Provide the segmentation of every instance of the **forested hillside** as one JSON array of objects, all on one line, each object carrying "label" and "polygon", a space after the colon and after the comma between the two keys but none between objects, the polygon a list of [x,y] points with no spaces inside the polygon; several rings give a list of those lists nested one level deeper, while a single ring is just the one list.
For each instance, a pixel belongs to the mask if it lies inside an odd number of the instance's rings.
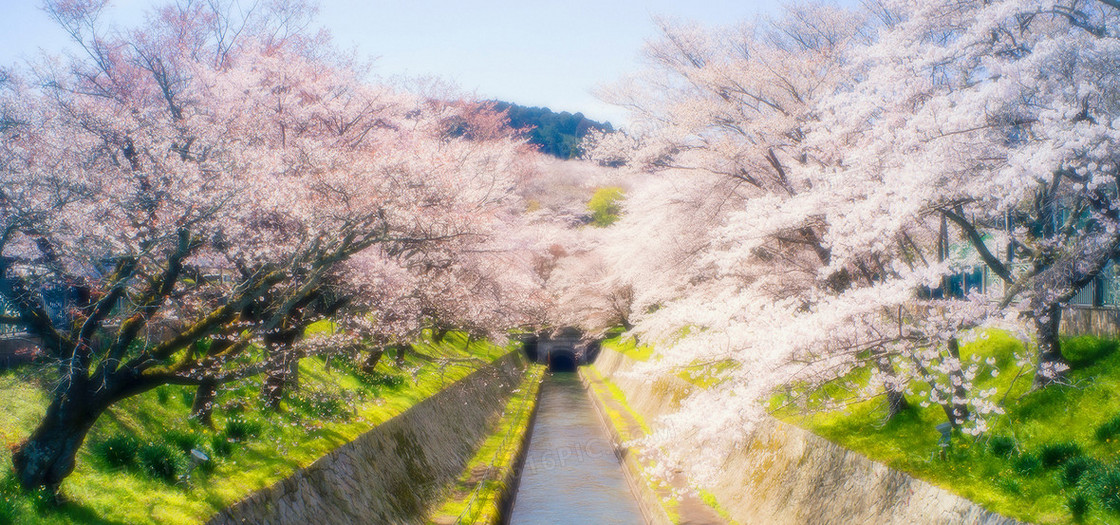
[{"label": "forested hillside", "polygon": [[494,101],[494,110],[507,112],[512,128],[526,130],[529,142],[538,146],[541,152],[563,159],[568,159],[580,156],[579,143],[588,132],[595,130],[614,131],[610,122],[603,123],[586,118],[582,113],[554,112],[550,108],[528,107],[502,101]]}]

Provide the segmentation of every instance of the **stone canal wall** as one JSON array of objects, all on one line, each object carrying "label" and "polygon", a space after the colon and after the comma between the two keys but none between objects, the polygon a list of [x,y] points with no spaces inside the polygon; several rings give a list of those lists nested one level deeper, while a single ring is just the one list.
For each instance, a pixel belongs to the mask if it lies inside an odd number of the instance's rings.
[{"label": "stone canal wall", "polygon": [[[798,524],[836,524],[859,523],[895,524],[1013,524],[1017,521],[989,512],[967,500],[907,474],[890,468],[800,428],[773,419],[757,429],[744,447],[728,457],[717,486],[705,487],[733,520],[739,523]],[[634,361],[612,350],[604,349],[594,365],[603,378],[616,385],[626,397],[626,403],[656,431],[658,417],[679,407],[679,401],[690,392],[692,385],[676,377],[661,378],[652,381],[626,374],[636,365]]]},{"label": "stone canal wall", "polygon": [[472,374],[328,454],[286,479],[255,493],[211,518],[210,525],[270,524],[422,523],[431,506],[439,502],[446,489],[461,473],[500,416],[507,400],[519,383],[526,368],[526,362],[519,352],[512,352],[491,365]]}]

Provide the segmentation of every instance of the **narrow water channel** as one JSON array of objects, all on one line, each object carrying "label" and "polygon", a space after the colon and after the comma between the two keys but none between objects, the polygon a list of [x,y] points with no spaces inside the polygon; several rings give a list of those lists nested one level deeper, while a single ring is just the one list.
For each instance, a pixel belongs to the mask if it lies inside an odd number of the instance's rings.
[{"label": "narrow water channel", "polygon": [[537,414],[509,523],[513,525],[570,524],[640,524],[644,521],[607,435],[577,375],[573,373],[550,373],[545,377]]}]

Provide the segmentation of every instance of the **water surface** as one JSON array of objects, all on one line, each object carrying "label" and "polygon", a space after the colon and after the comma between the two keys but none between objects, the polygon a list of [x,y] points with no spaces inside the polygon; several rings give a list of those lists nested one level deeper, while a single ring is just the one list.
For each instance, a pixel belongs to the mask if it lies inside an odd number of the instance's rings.
[{"label": "water surface", "polygon": [[572,373],[550,373],[545,377],[537,414],[519,486],[511,512],[510,523],[516,525],[574,524],[643,524],[644,520],[625,478],[620,464],[587,394],[578,377]]}]

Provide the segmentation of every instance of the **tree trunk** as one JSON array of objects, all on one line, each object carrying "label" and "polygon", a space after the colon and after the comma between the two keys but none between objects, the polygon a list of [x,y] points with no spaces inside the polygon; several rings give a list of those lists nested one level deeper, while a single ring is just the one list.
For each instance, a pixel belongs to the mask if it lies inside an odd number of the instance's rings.
[{"label": "tree trunk", "polygon": [[[970,415],[967,405],[967,389],[963,372],[960,367],[949,373],[950,387],[954,382],[954,377],[958,386],[952,387],[951,399],[943,400],[938,403],[946,414],[948,421],[954,429],[959,429],[963,423],[967,421]],[[957,338],[951,337],[947,343],[949,355],[960,363],[959,354],[959,344]],[[921,359],[914,355],[912,362],[921,373],[923,377],[931,377],[935,376],[922,364]],[[928,383],[932,391],[940,392],[940,388],[936,380],[930,379]]]},{"label": "tree trunk", "polygon": [[442,327],[437,328],[433,328],[433,343],[437,344],[443,341],[446,337],[450,329]]},{"label": "tree trunk", "polygon": [[217,386],[216,382],[208,380],[204,380],[196,390],[191,410],[191,418],[208,427],[213,428],[212,416],[213,408],[217,393]]},{"label": "tree trunk", "polygon": [[890,420],[895,418],[901,413],[910,409],[910,405],[902,392],[898,392],[888,388],[886,392],[888,403],[888,414],[887,419]]},{"label": "tree trunk", "polygon": [[282,359],[278,362],[269,364],[266,369],[265,376],[262,386],[262,395],[265,409],[272,411],[279,411],[289,370],[290,370],[286,363],[285,364]]},{"label": "tree trunk", "polygon": [[1038,350],[1038,361],[1032,388],[1039,389],[1057,383],[1061,383],[1069,366],[1061,352],[1059,336],[1059,330],[1062,310],[1060,306],[1052,305],[1043,310],[1041,314],[1034,317]]},{"label": "tree trunk", "polygon": [[300,391],[301,385],[301,378],[299,366],[300,358],[293,356],[290,360],[286,381],[287,386],[294,391]]},{"label": "tree trunk", "polygon": [[[885,385],[885,391],[888,403],[888,413],[887,420],[891,420],[900,413],[910,409],[910,406],[902,391],[898,390],[891,384]],[[897,377],[889,358],[883,357],[876,360],[876,364],[880,372],[892,379]]]},{"label": "tree trunk", "polygon": [[398,367],[403,367],[405,363],[406,347],[407,349],[408,345],[402,344],[397,346],[397,350],[395,362]]},{"label": "tree trunk", "polygon": [[57,395],[48,408],[46,414],[29,438],[14,449],[12,459],[14,469],[21,487],[28,491],[44,487],[53,493],[57,491],[60,484],[74,469],[76,455],[91,427],[110,404],[102,397],[81,388],[70,388],[66,393]]},{"label": "tree trunk", "polygon": [[947,404],[943,404],[948,417],[954,428],[958,428],[966,422],[971,415],[967,405],[968,392],[963,371],[964,363],[960,360],[959,343],[957,337],[950,337],[947,346],[949,355],[958,362],[958,367],[949,373],[950,384],[954,384],[952,397]]},{"label": "tree trunk", "polygon": [[366,374],[374,374],[376,367],[384,353],[384,348],[375,348],[370,351],[362,366],[362,372]]}]

